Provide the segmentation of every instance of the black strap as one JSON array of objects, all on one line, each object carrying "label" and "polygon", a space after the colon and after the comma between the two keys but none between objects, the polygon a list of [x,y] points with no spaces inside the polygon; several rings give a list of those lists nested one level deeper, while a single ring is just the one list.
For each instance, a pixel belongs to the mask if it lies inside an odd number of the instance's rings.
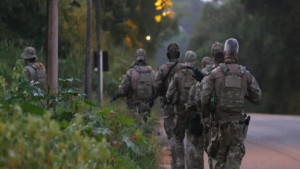
[{"label": "black strap", "polygon": [[178,63],[178,61],[176,62],[171,66],[163,80],[163,82],[162,86],[164,86],[165,82],[167,79],[169,75],[172,70]]}]

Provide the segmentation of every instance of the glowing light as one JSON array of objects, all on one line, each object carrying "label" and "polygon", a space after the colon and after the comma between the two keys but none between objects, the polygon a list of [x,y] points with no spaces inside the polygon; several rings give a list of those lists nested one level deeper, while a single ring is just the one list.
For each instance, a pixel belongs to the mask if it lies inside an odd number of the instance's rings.
[{"label": "glowing light", "polygon": [[156,15],[155,18],[156,23],[157,22],[161,22],[161,15]]},{"label": "glowing light", "polygon": [[144,38],[148,41],[152,40],[151,39],[151,36],[149,35],[148,35]]}]

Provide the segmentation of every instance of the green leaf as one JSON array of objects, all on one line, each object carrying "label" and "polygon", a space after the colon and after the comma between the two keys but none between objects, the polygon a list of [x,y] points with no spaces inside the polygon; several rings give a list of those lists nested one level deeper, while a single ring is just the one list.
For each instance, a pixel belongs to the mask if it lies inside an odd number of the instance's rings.
[{"label": "green leaf", "polygon": [[140,149],[136,146],[134,142],[131,141],[128,137],[124,137],[122,140],[126,143],[127,147],[131,149],[131,150],[137,154],[140,154]]},{"label": "green leaf", "polygon": [[19,103],[19,105],[23,110],[24,112],[36,115],[44,115],[46,112],[46,110],[38,106],[28,103],[24,102],[26,103]]},{"label": "green leaf", "polygon": [[128,126],[132,125],[133,124],[135,120],[132,118],[127,117],[123,115],[119,115],[118,117],[117,115],[117,119],[121,122],[121,124]]}]

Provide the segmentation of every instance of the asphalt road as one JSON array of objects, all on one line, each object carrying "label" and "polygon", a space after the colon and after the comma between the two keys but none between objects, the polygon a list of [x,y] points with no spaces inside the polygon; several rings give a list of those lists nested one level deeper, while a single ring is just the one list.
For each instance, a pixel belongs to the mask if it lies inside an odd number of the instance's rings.
[{"label": "asphalt road", "polygon": [[[251,119],[248,134],[245,144],[246,148],[246,154],[243,159],[241,169],[300,169],[300,116],[273,115],[261,114],[251,114]],[[166,139],[162,139],[162,144],[166,145],[162,149],[163,162],[161,166],[166,169],[170,168],[168,158],[169,151],[167,147],[166,143]],[[207,158],[205,155],[205,169],[208,169]],[[165,138],[163,129],[161,131],[162,135],[160,136]]]}]

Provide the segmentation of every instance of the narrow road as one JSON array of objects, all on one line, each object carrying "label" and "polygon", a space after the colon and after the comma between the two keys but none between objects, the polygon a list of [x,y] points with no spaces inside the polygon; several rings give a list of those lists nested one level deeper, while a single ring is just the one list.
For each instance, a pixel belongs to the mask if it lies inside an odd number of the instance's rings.
[{"label": "narrow road", "polygon": [[[300,169],[300,116],[275,115],[259,114],[251,114],[251,120],[247,138],[245,145],[246,147],[246,154],[242,162],[241,169]],[[166,169],[170,169],[170,165],[169,150],[167,140],[163,129],[163,125],[161,125],[161,134],[160,139],[162,147],[162,158],[161,167]],[[207,157],[205,155],[205,169],[208,169],[207,161]]]}]

